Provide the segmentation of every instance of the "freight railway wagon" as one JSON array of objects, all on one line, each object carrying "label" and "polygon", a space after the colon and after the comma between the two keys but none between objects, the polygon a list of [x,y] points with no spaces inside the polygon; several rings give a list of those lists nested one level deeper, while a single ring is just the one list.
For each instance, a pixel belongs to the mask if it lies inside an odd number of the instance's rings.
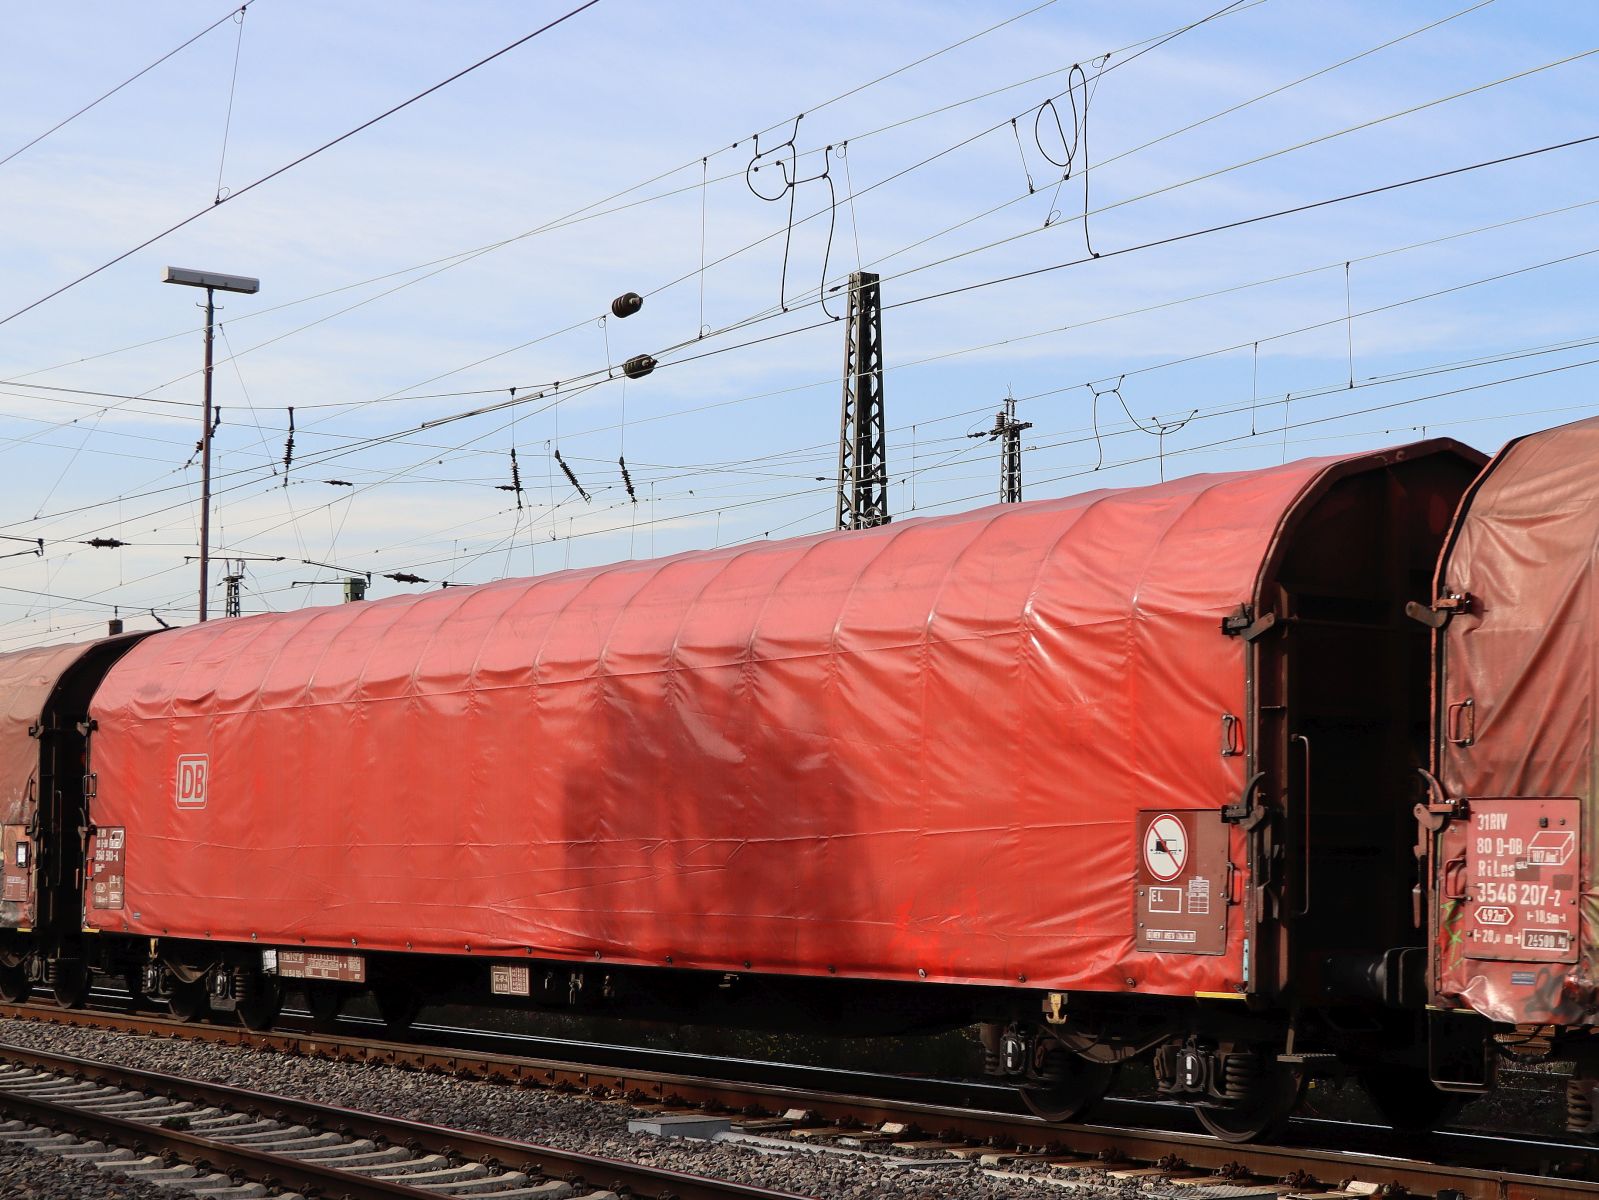
[{"label": "freight railway wagon", "polygon": [[[982,1025],[989,1071],[1012,1080],[1038,1113],[1070,1120],[1103,1092],[1120,1062],[1150,1057],[1159,1085],[1224,1137],[1257,1137],[1284,1117],[1312,1075],[1354,1073],[1396,1123],[1436,1120],[1455,1091],[1491,1087],[1494,1040],[1532,1022],[1573,1056],[1595,1011],[1576,888],[1594,848],[1545,835],[1575,832],[1592,792],[1595,615],[1583,607],[1593,566],[1596,425],[1540,435],[1567,466],[1547,536],[1525,441],[1509,448],[1455,516],[1483,458],[1451,441],[796,539],[305,612],[275,614],[1,658],[0,813],[5,820],[0,992],[14,998],[43,981],[67,1004],[83,1003],[92,972],[110,974],[188,1018],[228,1010],[253,1027],[272,1023],[287,989],[327,1020],[361,990],[399,1027],[427,1000],[590,1010],[654,1019],[861,1033]],[[1519,892],[1524,881],[1561,890],[1568,909]],[[1550,619],[1570,624],[1563,643],[1538,632]]]},{"label": "freight railway wagon", "polygon": [[[1436,1005],[1481,1014],[1503,1029],[1519,1026],[1520,1036],[1500,1039],[1577,1064],[1568,1089],[1568,1129],[1596,1133],[1595,1102],[1599,1084],[1599,900],[1593,879],[1599,868],[1599,779],[1599,474],[1599,419],[1522,437],[1506,446],[1468,491],[1440,562],[1433,605],[1424,615],[1434,627],[1435,735],[1426,799],[1417,809],[1430,882],[1429,929]],[[1493,1066],[1472,1044],[1453,1048],[1440,1036],[1433,1047],[1438,1076],[1484,1087]],[[1456,1017],[1438,1023],[1440,1033],[1462,1028]]]}]

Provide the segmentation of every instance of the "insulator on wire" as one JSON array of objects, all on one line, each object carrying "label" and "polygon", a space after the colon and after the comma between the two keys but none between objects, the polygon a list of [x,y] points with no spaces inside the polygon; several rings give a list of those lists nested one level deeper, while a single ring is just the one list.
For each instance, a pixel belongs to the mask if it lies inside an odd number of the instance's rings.
[{"label": "insulator on wire", "polygon": [[623,365],[624,374],[630,379],[638,379],[648,375],[657,367],[657,360],[650,354],[640,354],[628,359]]},{"label": "insulator on wire", "polygon": [[429,581],[413,573],[407,572],[397,572],[384,575],[384,578],[401,583],[410,584],[427,583]]},{"label": "insulator on wire", "polygon": [[628,496],[633,503],[637,504],[637,498],[633,482],[625,462],[625,457],[619,457],[619,465],[622,477]]},{"label": "insulator on wire", "polygon": [[554,452],[554,458],[565,474],[571,485],[575,489],[585,502],[592,503],[592,497],[583,487],[570,467],[563,458],[560,452],[558,448]]},{"label": "insulator on wire", "polygon": [[629,291],[615,298],[611,304],[611,313],[618,318],[625,318],[638,312],[643,306],[643,297],[637,292]]},{"label": "insulator on wire", "polygon": [[353,482],[341,479],[328,479],[324,481],[327,485],[342,487],[354,487]]},{"label": "insulator on wire", "polygon": [[287,410],[287,435],[283,460],[284,480],[284,487],[288,486],[288,474],[292,463],[294,448],[294,409],[291,405]]},{"label": "insulator on wire", "polygon": [[94,537],[86,540],[83,544],[96,548],[117,548],[129,545],[124,541],[110,537]]}]

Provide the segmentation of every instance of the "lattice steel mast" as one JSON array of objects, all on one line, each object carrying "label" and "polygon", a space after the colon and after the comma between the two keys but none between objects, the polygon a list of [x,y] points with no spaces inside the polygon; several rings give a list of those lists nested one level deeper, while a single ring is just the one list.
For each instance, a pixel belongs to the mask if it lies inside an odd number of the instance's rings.
[{"label": "lattice steel mast", "polygon": [[850,274],[840,437],[836,529],[861,529],[889,523],[885,422],[883,392],[879,275],[868,271]]},{"label": "lattice steel mast", "polygon": [[1022,462],[1021,433],[1032,427],[1033,422],[1021,422],[1016,419],[1016,400],[1008,395],[1004,402],[1005,407],[996,417],[991,436],[1001,441],[1001,472],[999,498],[1002,503],[1017,503],[1022,499]]}]

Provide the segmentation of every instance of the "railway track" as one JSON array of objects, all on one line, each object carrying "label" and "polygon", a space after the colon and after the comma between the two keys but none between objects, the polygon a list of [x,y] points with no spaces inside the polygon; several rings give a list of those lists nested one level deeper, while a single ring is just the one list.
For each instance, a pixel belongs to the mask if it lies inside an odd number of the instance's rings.
[{"label": "railway track", "polygon": [[[1448,1133],[1428,1138],[1426,1158],[1400,1148],[1390,1131],[1340,1122],[1296,1121],[1291,1145],[1240,1146],[1178,1129],[1148,1127],[1172,1116],[1164,1106],[1119,1102],[1106,1108],[1114,1123],[1054,1127],[1024,1114],[988,1111],[957,1103],[937,1103],[594,1064],[300,1031],[251,1032],[238,1027],[182,1023],[155,1017],[38,1005],[0,1006],[0,1017],[269,1049],[282,1053],[389,1065],[587,1094],[593,1098],[623,1101],[654,1115],[727,1115],[725,1138],[854,1152],[866,1150],[980,1161],[992,1172],[1018,1178],[1059,1177],[1064,1170],[1113,1183],[1128,1180],[1178,1182],[1200,1197],[1209,1187],[1272,1189],[1272,1194],[1333,1197],[1349,1193],[1448,1197],[1453,1200],[1599,1200],[1599,1149],[1560,1142]],[[285,1120],[313,1128],[284,1107]],[[477,1136],[445,1131],[457,1139]]]},{"label": "railway track", "polygon": [[341,1196],[349,1200],[392,1200],[465,1194],[503,1200],[618,1200],[618,1194],[677,1200],[799,1200],[790,1194],[417,1122],[69,1056],[0,1044],[0,1110],[12,1119],[0,1127],[0,1140],[90,1162],[120,1174],[149,1179],[178,1190],[211,1194],[251,1179],[264,1194]]}]

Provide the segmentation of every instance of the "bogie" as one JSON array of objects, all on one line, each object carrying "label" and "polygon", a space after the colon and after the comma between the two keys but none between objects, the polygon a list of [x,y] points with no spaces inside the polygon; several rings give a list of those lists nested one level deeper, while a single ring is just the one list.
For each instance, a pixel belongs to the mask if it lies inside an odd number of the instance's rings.
[{"label": "bogie", "polygon": [[0,964],[0,1001],[10,1004],[23,1004],[32,992],[32,984],[25,964],[9,965]]},{"label": "bogie", "polygon": [[1166,1044],[1155,1052],[1153,1063],[1158,1089],[1166,1095],[1189,1103],[1203,1127],[1225,1141],[1244,1142],[1270,1137],[1284,1126],[1298,1104],[1306,1081],[1302,1067],[1283,1062],[1274,1044],[1223,1042],[1197,1036]]}]

